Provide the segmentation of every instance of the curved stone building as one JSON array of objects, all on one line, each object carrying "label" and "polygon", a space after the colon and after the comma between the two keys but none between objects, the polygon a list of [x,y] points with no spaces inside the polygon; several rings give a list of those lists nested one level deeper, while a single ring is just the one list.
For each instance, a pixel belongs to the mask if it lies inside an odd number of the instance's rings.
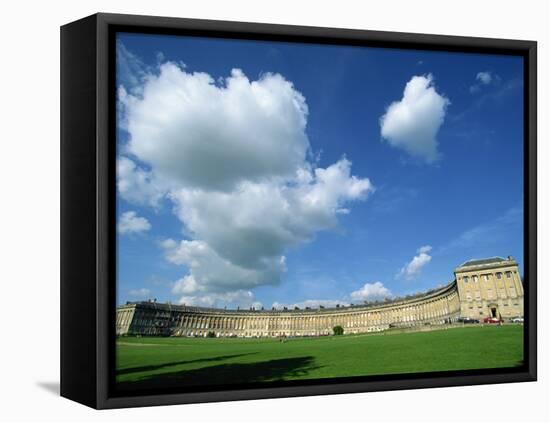
[{"label": "curved stone building", "polygon": [[473,318],[498,317],[505,319],[523,315],[523,287],[519,276],[517,263],[510,257],[506,259],[496,257],[482,260],[470,260],[455,269],[455,280],[443,287],[413,296],[381,302],[333,308],[324,308],[285,310],[231,310],[156,303],[151,301],[126,304],[117,308],[116,331],[117,335],[167,336],[205,336],[211,331],[218,337],[268,337],[291,336],[319,336],[332,334],[334,326],[342,326],[346,334],[377,332],[393,327],[411,328],[449,323],[457,320],[460,316]]}]

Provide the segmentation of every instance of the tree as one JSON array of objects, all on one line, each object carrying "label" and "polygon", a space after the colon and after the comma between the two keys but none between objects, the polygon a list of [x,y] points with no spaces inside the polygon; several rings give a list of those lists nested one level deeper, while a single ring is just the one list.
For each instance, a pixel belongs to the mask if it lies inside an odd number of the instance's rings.
[{"label": "tree", "polygon": [[216,336],[215,332],[211,331],[210,330],[207,334],[207,337],[210,338],[216,338]]},{"label": "tree", "polygon": [[344,333],[344,328],[342,326],[338,325],[334,327],[333,330],[334,335],[338,336],[339,335],[343,335]]}]

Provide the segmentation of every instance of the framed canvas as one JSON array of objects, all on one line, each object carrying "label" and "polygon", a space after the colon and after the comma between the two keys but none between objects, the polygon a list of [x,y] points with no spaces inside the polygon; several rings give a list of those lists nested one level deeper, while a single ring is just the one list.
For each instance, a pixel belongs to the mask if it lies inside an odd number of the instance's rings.
[{"label": "framed canvas", "polygon": [[97,14],[61,27],[61,395],[95,408],[108,408],[528,381],[536,380],[536,42],[524,41],[107,14]]}]

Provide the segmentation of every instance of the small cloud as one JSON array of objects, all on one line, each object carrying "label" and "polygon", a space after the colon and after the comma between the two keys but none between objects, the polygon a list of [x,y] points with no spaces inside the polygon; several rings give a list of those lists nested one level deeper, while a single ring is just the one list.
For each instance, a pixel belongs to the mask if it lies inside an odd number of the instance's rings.
[{"label": "small cloud", "polygon": [[229,307],[233,308],[237,307],[242,308],[252,308],[259,309],[262,307],[262,303],[256,300],[253,293],[251,291],[243,290],[234,290],[236,291],[222,292],[212,292],[199,295],[183,295],[178,301],[179,304],[188,305],[208,307],[214,307],[218,308],[223,307]]},{"label": "small cloud", "polygon": [[432,257],[428,254],[432,249],[432,247],[428,245],[420,247],[417,251],[417,255],[414,256],[411,261],[406,264],[398,273],[397,277],[403,277],[408,280],[416,279],[420,274],[423,268],[431,261]]},{"label": "small cloud", "polygon": [[385,114],[380,118],[381,136],[392,146],[403,150],[411,156],[429,163],[435,162],[439,158],[437,135],[445,117],[447,107],[450,103],[449,99],[437,92],[433,84],[433,76],[429,74],[424,76],[413,76],[406,85],[401,100],[393,102],[387,109]]},{"label": "small cloud", "polygon": [[186,275],[186,276],[178,280],[173,284],[172,291],[175,294],[182,294],[186,295],[193,294],[201,290],[199,286],[192,275]]},{"label": "small cloud", "polygon": [[158,209],[164,193],[157,180],[153,177],[152,172],[145,170],[137,165],[133,160],[123,156],[119,156],[117,163],[117,190],[121,198],[134,205],[147,205]]},{"label": "small cloud", "polygon": [[366,283],[363,287],[358,290],[354,291],[350,294],[352,300],[357,302],[362,301],[379,300],[392,297],[393,296],[390,290],[384,286],[382,282],[377,281],[373,283]]},{"label": "small cloud", "polygon": [[427,245],[428,246],[423,246],[418,249],[417,252],[420,254],[424,253],[428,253],[432,248],[431,246]]},{"label": "small cloud", "polygon": [[493,78],[490,72],[479,72],[476,77],[476,80],[480,81],[482,84],[486,85],[490,84]]},{"label": "small cloud", "polygon": [[501,80],[500,76],[489,71],[483,71],[477,73],[475,80],[476,81],[470,88],[470,93],[474,94],[480,91],[484,86],[495,85],[499,84]]},{"label": "small cloud", "polygon": [[286,303],[273,302],[272,307],[278,309],[282,309],[285,307],[289,309],[300,308],[300,309],[325,307],[348,306],[353,303],[361,303],[366,301],[381,300],[393,297],[393,295],[389,289],[385,287],[382,282],[377,281],[373,283],[366,283],[360,288],[341,299],[310,299],[300,302],[284,304]]},{"label": "small cloud", "polygon": [[118,226],[118,232],[121,234],[125,234],[138,233],[145,232],[151,229],[151,225],[147,219],[136,215],[138,214],[134,211],[129,211],[122,214],[119,219]]}]

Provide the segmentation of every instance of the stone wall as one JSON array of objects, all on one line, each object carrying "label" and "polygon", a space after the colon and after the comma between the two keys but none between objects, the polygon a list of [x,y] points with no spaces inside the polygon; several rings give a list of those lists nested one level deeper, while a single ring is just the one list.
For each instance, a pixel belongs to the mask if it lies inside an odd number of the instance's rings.
[{"label": "stone wall", "polygon": [[505,320],[518,316],[523,316],[523,309],[524,293],[517,262],[511,257],[504,259],[496,257],[491,259],[471,260],[456,268],[455,274],[461,305],[461,315],[467,317],[478,319],[489,317],[501,318]]}]

